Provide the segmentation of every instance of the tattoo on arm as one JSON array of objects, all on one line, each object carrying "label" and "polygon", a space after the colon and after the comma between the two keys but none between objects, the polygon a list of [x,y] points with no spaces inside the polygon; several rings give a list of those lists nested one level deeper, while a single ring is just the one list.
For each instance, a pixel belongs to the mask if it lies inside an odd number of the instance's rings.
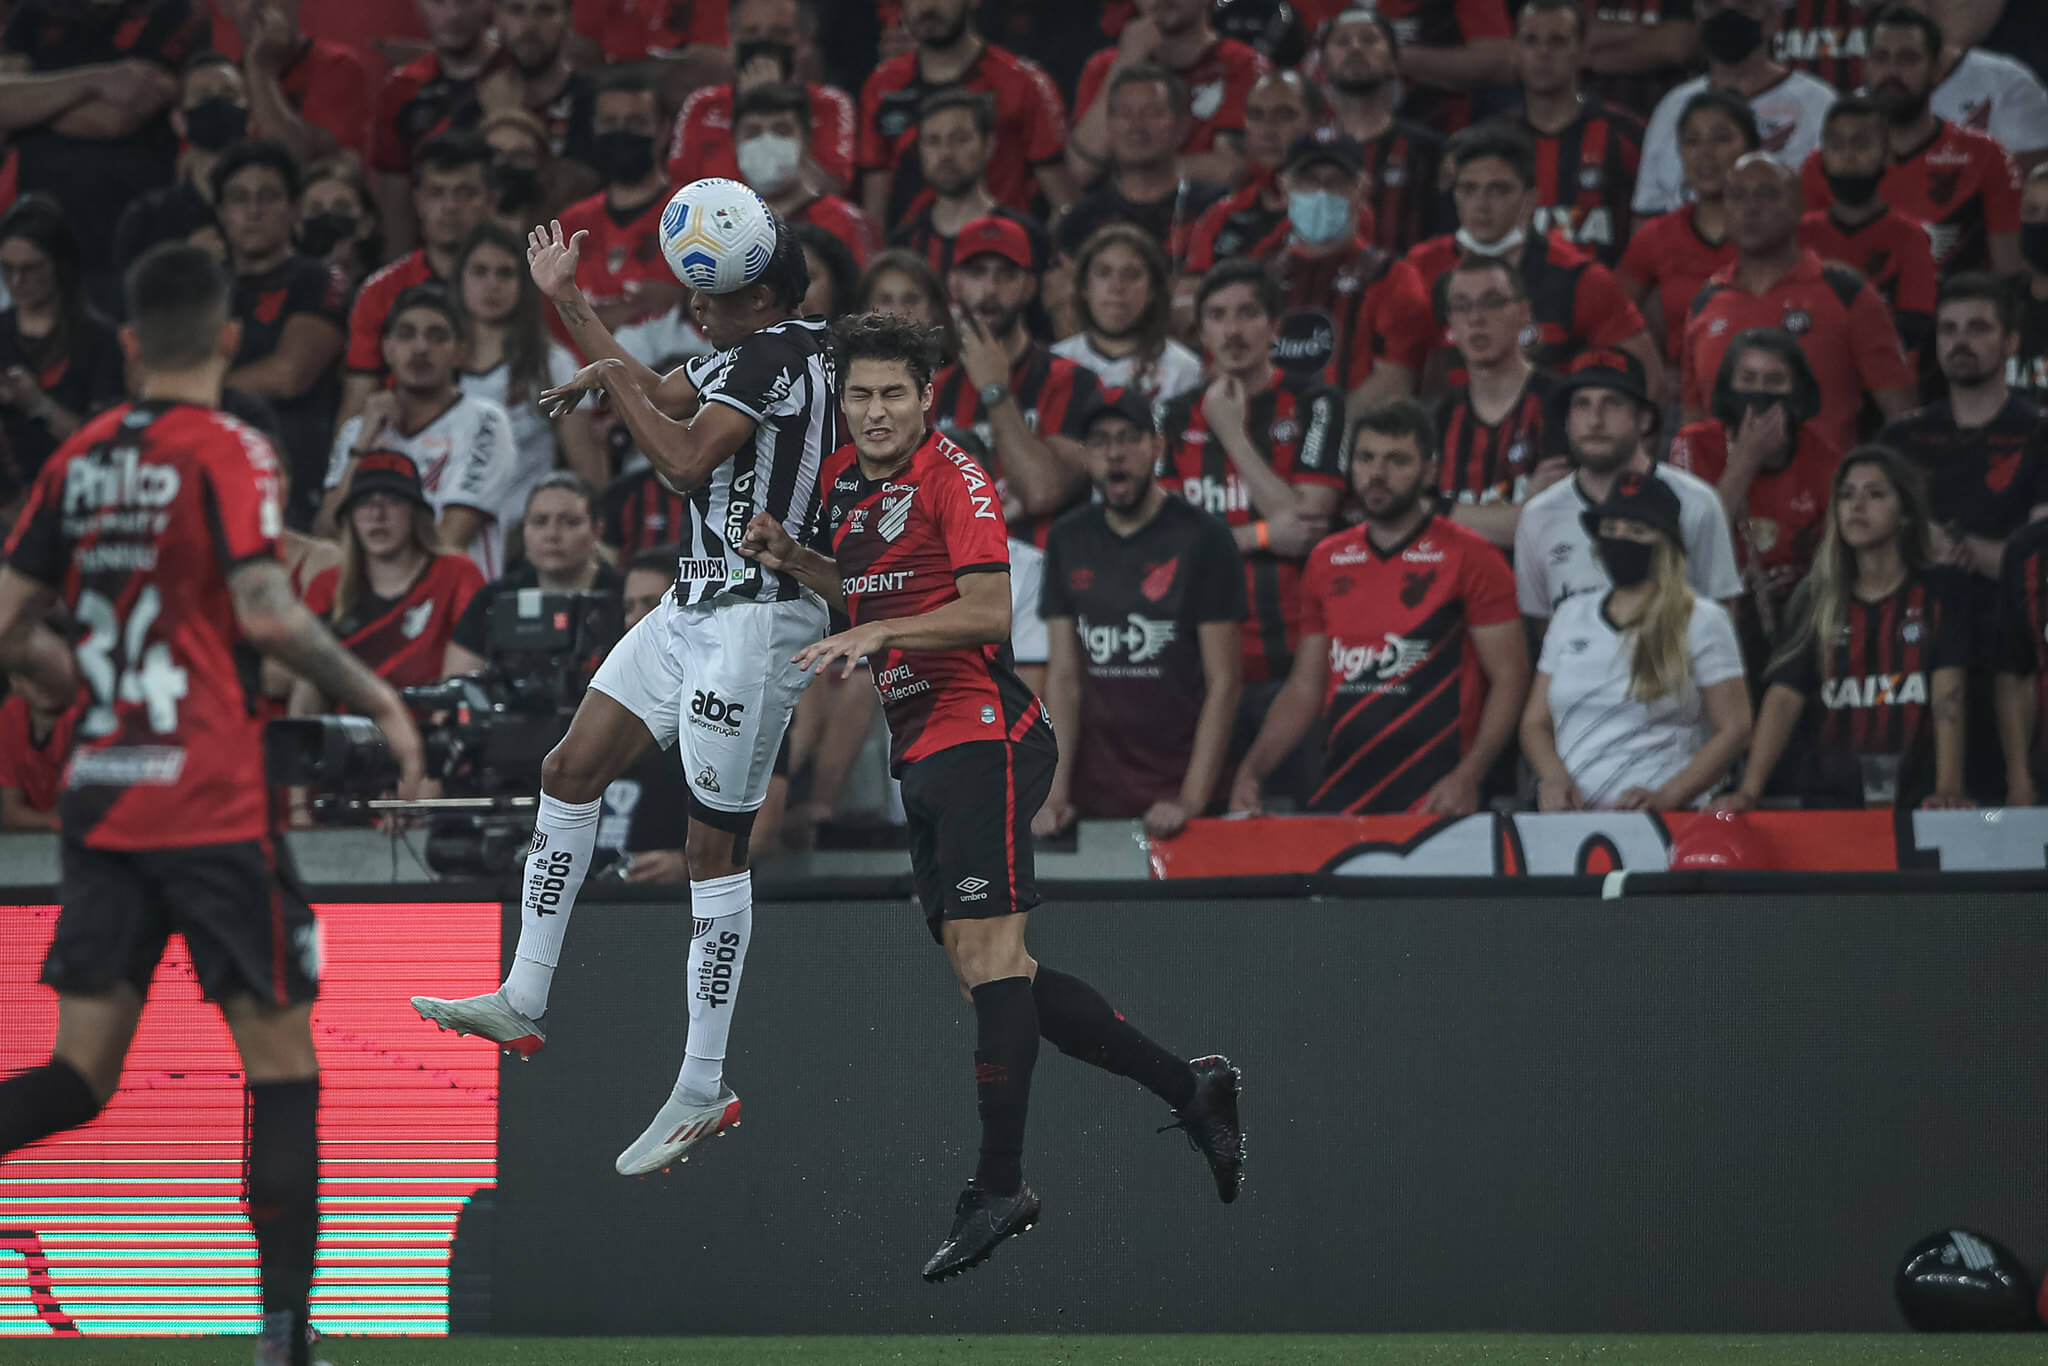
[{"label": "tattoo on arm", "polygon": [[230,581],[239,619],[270,619],[282,628],[265,633],[260,648],[326,697],[365,714],[379,711],[387,696],[387,687],[377,675],[340,644],[294,596],[282,564],[263,560],[238,570]]},{"label": "tattoo on arm", "polygon": [[591,315],[580,297],[573,296],[555,300],[558,311],[564,322],[572,328],[583,325],[591,321]]}]

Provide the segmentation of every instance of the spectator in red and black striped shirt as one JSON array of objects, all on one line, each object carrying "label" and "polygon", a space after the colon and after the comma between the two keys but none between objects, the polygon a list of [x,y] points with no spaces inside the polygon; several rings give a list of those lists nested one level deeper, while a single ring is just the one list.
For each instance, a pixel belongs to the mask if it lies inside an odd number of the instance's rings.
[{"label": "spectator in red and black striped shirt", "polygon": [[1001,217],[1017,222],[1031,237],[1037,262],[1042,270],[1049,256],[1044,228],[1033,218],[998,202],[987,187],[987,172],[996,148],[995,105],[985,93],[954,88],[929,96],[922,105],[917,147],[927,195],[921,196],[922,206],[888,236],[889,245],[918,253],[941,277],[952,268],[956,236],[966,224],[982,217]]},{"label": "spectator in red and black striped shirt", "polygon": [[1392,21],[1371,8],[1351,8],[1336,15],[1323,31],[1320,52],[1323,76],[1330,90],[1335,124],[1362,146],[1371,184],[1370,199],[1375,243],[1401,253],[1433,234],[1448,216],[1440,188],[1440,164],[1445,142],[1439,133],[1394,115],[1399,92],[1398,69],[1400,47]]},{"label": "spectator in red and black striped shirt", "polygon": [[1468,257],[1451,270],[1446,288],[1450,335],[1468,374],[1468,383],[1440,398],[1434,415],[1441,442],[1440,487],[1450,518],[1505,549],[1513,546],[1524,500],[1570,474],[1569,445],[1551,419],[1559,382],[1534,366],[1522,349],[1522,335],[1531,325],[1528,295],[1520,274],[1496,258]]},{"label": "spectator in red and black striped shirt", "polygon": [[1278,180],[1294,140],[1322,121],[1326,106],[1319,89],[1293,70],[1276,70],[1261,77],[1247,97],[1245,153],[1251,176],[1245,185],[1203,211],[1188,232],[1180,264],[1181,288],[1177,291],[1176,308],[1191,322],[1193,293],[1202,276],[1220,260],[1240,255],[1259,257],[1267,254],[1287,227],[1287,197]]},{"label": "spectator in red and black striped shirt", "polygon": [[1632,195],[1641,157],[1644,123],[1640,116],[1612,106],[1584,90],[1581,73],[1588,56],[1587,15],[1576,0],[1528,0],[1517,21],[1514,58],[1524,105],[1511,120],[1529,134],[1537,150],[1535,230],[1561,235],[1611,267],[1619,260],[1633,229]]}]

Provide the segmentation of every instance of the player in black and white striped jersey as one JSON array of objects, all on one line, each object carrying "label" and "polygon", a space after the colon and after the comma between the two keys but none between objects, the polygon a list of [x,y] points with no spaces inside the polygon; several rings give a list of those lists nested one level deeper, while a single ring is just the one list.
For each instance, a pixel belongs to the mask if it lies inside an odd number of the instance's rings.
[{"label": "player in black and white striped jersey", "polygon": [[535,835],[526,860],[521,934],[513,968],[498,993],[462,1000],[413,997],[421,1015],[530,1058],[545,1042],[541,1021],[570,911],[592,857],[603,792],[652,743],[679,749],[690,791],[686,852],[695,927],[685,986],[691,1022],[678,1083],[649,1127],[616,1161],[621,1175],[642,1175],[682,1160],[693,1145],[737,1123],[741,1105],[722,1075],[729,1027],[751,931],[752,892],[747,844],[788,720],[809,678],[791,660],[826,631],[824,601],[793,579],[736,553],[751,519],[771,515],[800,543],[812,536],[821,460],[837,446],[837,382],[824,322],[794,316],[809,285],[803,253],[778,219],[776,251],[759,281],[725,295],[695,294],[694,318],[719,351],[662,376],[626,357],[575,284],[582,232],[565,241],[558,223],[532,233],[530,268],[592,365],[541,399],[555,417],[602,388],[660,479],[683,496],[687,512],[676,584],[661,606],[633,627],[600,666],[565,738],[544,762]]}]

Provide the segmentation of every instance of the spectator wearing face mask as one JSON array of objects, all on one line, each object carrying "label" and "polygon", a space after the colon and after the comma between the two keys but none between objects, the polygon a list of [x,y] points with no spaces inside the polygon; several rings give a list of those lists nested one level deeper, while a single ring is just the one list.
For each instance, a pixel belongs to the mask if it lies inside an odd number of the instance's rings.
[{"label": "spectator wearing face mask", "polygon": [[1187,233],[1180,272],[1182,304],[1191,316],[1193,291],[1200,279],[1217,261],[1241,255],[1263,257],[1270,252],[1288,227],[1288,196],[1280,182],[1285,162],[1297,138],[1321,122],[1326,107],[1320,89],[1290,69],[1262,74],[1247,96],[1245,154],[1250,175],[1245,185],[1203,211]]},{"label": "spectator wearing face mask", "polygon": [[[676,120],[668,154],[668,178],[673,185],[682,186],[707,177],[744,178],[733,151],[736,101],[754,89],[796,80],[798,45],[806,26],[815,26],[815,16],[796,0],[736,0],[730,7],[728,26],[735,81],[698,87],[685,101]],[[857,110],[846,93],[830,85],[806,81],[802,86],[807,112],[806,170],[823,192],[843,195],[853,183],[853,160]]]},{"label": "spectator wearing face mask", "polygon": [[1960,808],[1972,805],[1965,792],[1966,672],[1974,651],[1971,608],[1956,571],[1934,564],[1928,541],[1928,507],[1917,475],[1894,451],[1876,445],[1851,451],[1834,475],[1827,531],[1812,570],[1793,598],[1787,626],[1772,662],[1747,768],[1740,789],[1716,803],[1721,809],[1746,810],[1760,802],[1788,753],[1795,756],[1782,782],[1809,808],[1905,807]]},{"label": "spectator wearing face mask", "polygon": [[672,189],[655,155],[655,137],[663,122],[658,91],[647,78],[627,72],[606,75],[597,92],[594,118],[593,157],[605,186],[599,193],[562,211],[559,223],[566,238],[587,234],[580,246],[579,283],[598,320],[612,333],[670,312],[685,301],[687,292],[668,267],[660,246],[660,222]]},{"label": "spectator wearing face mask", "polygon": [[1729,614],[1716,602],[1697,596],[1689,581],[1678,496],[1657,476],[1632,471],[1619,477],[1605,498],[1579,515],[1584,535],[1597,549],[1608,586],[1561,602],[1547,632],[1520,730],[1523,752],[1537,776],[1539,810],[1676,810],[1698,805],[1721,785],[1749,742],[1753,720],[1739,645]]},{"label": "spectator wearing face mask", "polygon": [[545,223],[567,205],[586,198],[598,188],[597,175],[584,163],[555,157],[551,151],[547,131],[538,118],[523,109],[514,108],[488,113],[480,120],[477,131],[492,151],[488,177],[488,220],[523,236],[538,224]]},{"label": "spectator wearing face mask", "polygon": [[179,98],[169,117],[182,142],[176,184],[140,195],[121,214],[114,238],[114,266],[122,271],[151,246],[185,237],[193,226],[214,216],[213,169],[223,152],[246,135],[250,123],[247,87],[240,70],[225,56],[211,51],[198,53],[188,60],[180,78]]},{"label": "spectator wearing face mask", "polygon": [[1800,222],[1799,242],[1826,262],[1836,263],[1862,274],[1890,306],[1910,363],[1918,368],[1932,325],[1937,283],[1936,264],[1926,228],[1882,199],[1881,188],[1889,158],[1884,111],[1863,97],[1847,97],[1830,109],[1823,125],[1822,145],[1816,156],[1826,191],[1825,207],[1809,209]]},{"label": "spectator wearing face mask", "polygon": [[826,191],[806,168],[805,148],[810,135],[811,104],[803,88],[792,83],[755,86],[739,97],[734,105],[733,138],[741,178],[787,222],[815,226],[835,236],[862,266],[877,247],[873,227],[860,209],[844,198]]},{"label": "spectator wearing face mask", "polygon": [[1082,329],[1052,346],[1053,353],[1089,368],[1106,390],[1132,389],[1148,403],[1167,402],[1199,386],[1202,380],[1202,359],[1168,335],[1171,302],[1167,260],[1156,241],[1131,224],[1113,224],[1098,230],[1081,248],[1074,269],[1074,309]]}]

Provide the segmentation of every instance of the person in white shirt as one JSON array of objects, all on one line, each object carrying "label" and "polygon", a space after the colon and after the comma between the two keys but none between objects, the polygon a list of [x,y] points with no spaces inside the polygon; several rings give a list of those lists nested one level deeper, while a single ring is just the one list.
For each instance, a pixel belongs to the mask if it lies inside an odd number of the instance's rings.
[{"label": "person in white shirt", "polygon": [[1561,605],[1546,637],[1520,731],[1523,751],[1537,777],[1539,810],[1673,810],[1699,805],[1719,787],[1750,740],[1752,713],[1739,644],[1730,615],[1719,604],[1696,597],[1687,580],[1679,498],[1668,485],[1648,473],[1623,473],[1606,498],[1581,516],[1614,585],[1603,593],[1577,595]]},{"label": "person in white shirt", "polygon": [[1651,476],[1670,489],[1679,508],[1677,533],[1692,588],[1702,597],[1718,602],[1737,598],[1743,590],[1727,516],[1714,486],[1689,473],[1651,462],[1643,442],[1655,429],[1658,413],[1646,395],[1639,366],[1625,353],[1610,350],[1586,352],[1561,384],[1552,421],[1564,429],[1576,472],[1526,500],[1516,529],[1514,557],[1518,602],[1523,616],[1539,621],[1550,619],[1569,598],[1602,593],[1612,584],[1582,517],[1606,497],[1627,472]]},{"label": "person in white shirt", "polygon": [[1829,84],[1771,59],[1771,40],[1785,22],[1779,0],[1698,0],[1700,37],[1707,59],[1707,73],[1677,85],[1655,107],[1645,133],[1632,208],[1640,216],[1667,213],[1683,205],[1687,195],[1679,145],[1679,123],[1689,100],[1708,89],[1730,90],[1748,100],[1756,116],[1764,152],[1795,172],[1819,145],[1822,120],[1839,93]]},{"label": "person in white shirt", "polygon": [[517,520],[521,510],[507,501],[518,458],[510,418],[498,404],[463,394],[455,380],[466,349],[467,324],[443,287],[429,284],[408,287],[394,303],[383,325],[382,355],[395,387],[377,392],[337,435],[325,481],[327,490],[314,526],[330,535],[357,459],[373,450],[394,450],[413,459],[438,521],[441,543],[453,551],[465,551],[489,580],[504,572],[503,530]]},{"label": "person in white shirt", "polygon": [[539,408],[538,393],[567,383],[581,367],[573,354],[550,337],[542,321],[542,299],[525,263],[523,237],[493,222],[476,228],[459,251],[454,277],[471,335],[458,383],[463,393],[498,404],[510,417],[517,458],[505,506],[523,509],[534,488],[563,465],[594,486],[603,487],[610,473],[596,438],[591,414],[581,407],[552,422]]},{"label": "person in white shirt", "polygon": [[1105,389],[1134,389],[1155,408],[1202,383],[1202,361],[1192,350],[1169,337],[1172,302],[1169,263],[1152,236],[1129,223],[1113,223],[1097,230],[1080,249],[1073,273],[1074,308],[1082,330],[1052,346],[1052,352],[1094,371]]}]

